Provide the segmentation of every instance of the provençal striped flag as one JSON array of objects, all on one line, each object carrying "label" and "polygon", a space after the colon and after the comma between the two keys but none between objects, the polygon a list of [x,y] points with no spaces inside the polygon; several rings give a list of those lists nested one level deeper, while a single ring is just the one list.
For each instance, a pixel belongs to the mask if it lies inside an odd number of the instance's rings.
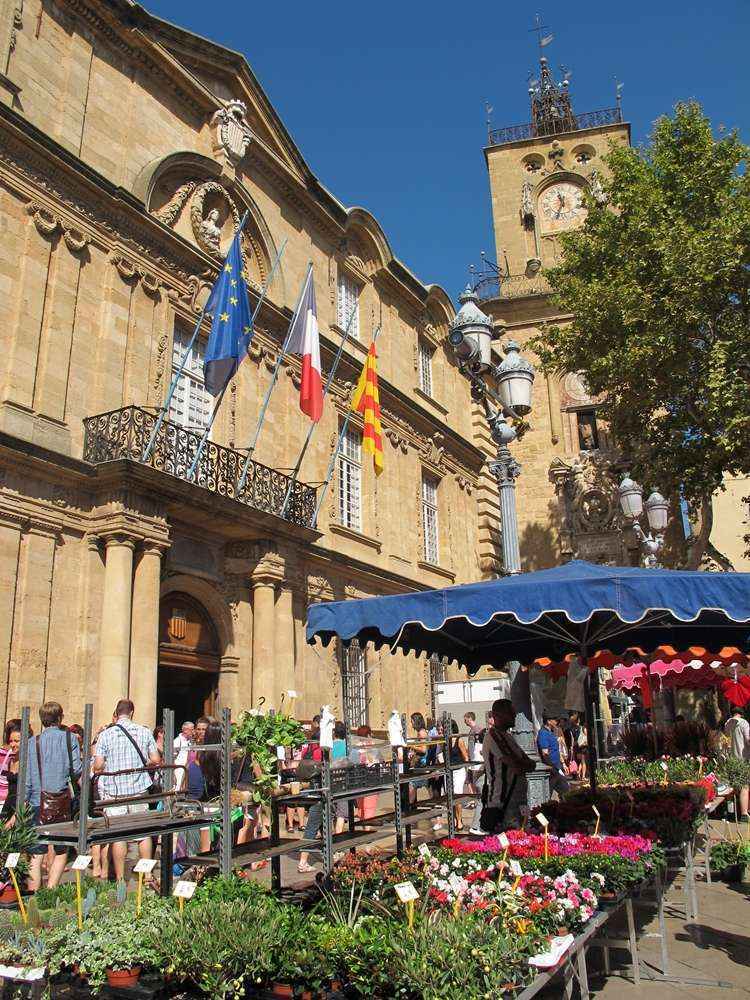
[{"label": "proven\u00e7al striped flag", "polygon": [[383,470],[383,446],[377,370],[377,358],[374,340],[370,345],[367,358],[351,403],[351,409],[362,414],[364,418],[363,441],[362,447],[364,452],[372,455],[375,474],[379,476]]}]

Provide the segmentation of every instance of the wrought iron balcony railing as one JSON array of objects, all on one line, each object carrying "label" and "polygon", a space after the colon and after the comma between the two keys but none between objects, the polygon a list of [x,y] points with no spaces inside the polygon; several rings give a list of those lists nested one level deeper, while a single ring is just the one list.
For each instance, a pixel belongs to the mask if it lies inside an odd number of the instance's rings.
[{"label": "wrought iron balcony railing", "polygon": [[485,301],[496,299],[511,299],[549,294],[551,290],[550,286],[543,274],[539,273],[530,277],[525,274],[509,275],[500,275],[494,274],[486,275],[479,279],[474,289],[479,299]]},{"label": "wrought iron balcony railing", "polygon": [[[134,405],[84,419],[84,460],[95,465],[126,459],[146,466],[187,482],[189,471],[199,447],[201,435],[168,420],[163,421],[152,449],[144,463],[143,456],[157,421],[157,415]],[[238,495],[237,486],[246,457],[241,452],[207,441],[191,482],[200,487],[220,496],[236,500],[255,509],[280,516],[292,480],[289,476],[251,460],[244,489]],[[284,517],[287,521],[307,527],[312,526],[316,502],[316,490],[308,485],[294,481]]]},{"label": "wrought iron balcony railing", "polygon": [[530,123],[505,127],[500,129],[489,131],[488,140],[489,147],[527,139],[543,137],[591,128],[622,123],[622,110],[618,107],[580,114],[574,116],[575,127],[571,129],[570,122],[564,119],[558,120],[552,119],[540,124]]}]

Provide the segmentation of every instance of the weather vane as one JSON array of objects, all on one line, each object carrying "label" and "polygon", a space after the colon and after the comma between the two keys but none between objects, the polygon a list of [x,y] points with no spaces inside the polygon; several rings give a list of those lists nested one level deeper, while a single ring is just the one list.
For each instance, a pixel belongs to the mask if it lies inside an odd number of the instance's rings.
[{"label": "weather vane", "polygon": [[543,20],[540,14],[535,14],[535,26],[531,29],[529,31],[537,34],[540,54],[544,48],[554,40],[554,34],[543,35],[544,31],[549,31],[549,26],[543,24]]}]

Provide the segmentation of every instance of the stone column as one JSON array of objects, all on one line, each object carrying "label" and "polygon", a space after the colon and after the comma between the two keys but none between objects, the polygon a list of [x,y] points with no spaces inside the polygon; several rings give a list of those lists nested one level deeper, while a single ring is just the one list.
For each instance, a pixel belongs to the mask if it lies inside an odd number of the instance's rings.
[{"label": "stone column", "polygon": [[281,697],[286,691],[295,687],[295,647],[293,603],[293,592],[286,583],[278,588],[276,600],[276,618],[274,660],[274,705],[278,708],[281,703]]},{"label": "stone column", "polygon": [[275,620],[275,579],[265,576],[252,580],[253,596],[253,657],[252,680],[252,707],[257,707],[259,698],[265,698],[264,708],[268,709],[274,702],[274,642]]},{"label": "stone column", "polygon": [[127,695],[129,688],[129,674],[133,572],[134,540],[118,532],[106,538],[105,576],[102,612],[96,724],[108,723],[116,702]]},{"label": "stone column", "polygon": [[[152,728],[156,723],[156,707],[158,666],[160,587],[161,562],[164,546],[157,543],[145,542],[135,569],[132,596],[132,617],[130,639],[130,663],[128,697],[135,703],[136,721]],[[107,566],[110,554],[108,545]]]}]

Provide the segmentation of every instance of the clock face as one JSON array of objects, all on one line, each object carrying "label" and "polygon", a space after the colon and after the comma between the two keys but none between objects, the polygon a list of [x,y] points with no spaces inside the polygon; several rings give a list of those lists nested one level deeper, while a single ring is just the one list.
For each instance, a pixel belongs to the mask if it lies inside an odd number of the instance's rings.
[{"label": "clock face", "polygon": [[544,190],[539,201],[541,215],[547,229],[561,229],[583,221],[586,214],[586,209],[583,203],[583,196],[582,189],[577,185],[568,181],[561,181],[551,185]]}]

